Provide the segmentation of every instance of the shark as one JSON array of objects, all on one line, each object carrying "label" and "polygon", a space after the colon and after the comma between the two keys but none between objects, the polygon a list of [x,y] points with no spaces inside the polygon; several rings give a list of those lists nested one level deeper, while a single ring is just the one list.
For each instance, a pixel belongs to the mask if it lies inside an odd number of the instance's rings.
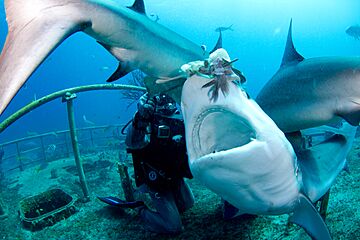
[{"label": "shark", "polygon": [[260,91],[255,100],[259,105],[274,121],[280,129],[286,133],[296,132],[300,130],[338,122],[343,119],[353,126],[358,126],[360,119],[360,57],[356,56],[352,57],[320,57],[305,59],[302,55],[298,53],[294,46],[292,36],[292,20],[290,23],[286,45],[281,65],[279,69]]},{"label": "shark", "polygon": [[[278,128],[253,100],[248,99],[246,93],[232,82],[224,95],[220,95],[215,101],[205,102],[200,99],[209,99],[208,91],[201,86],[201,96],[193,95],[188,90],[193,89],[192,85],[199,89],[198,83],[209,84],[209,79],[205,82],[195,78],[188,78],[185,90],[181,91],[184,82],[172,81],[152,87],[155,91],[174,90],[167,93],[179,101],[181,92],[184,99],[182,103],[186,117],[187,133],[194,133],[198,135],[188,135],[191,168],[195,175],[204,181],[209,188],[218,193],[245,213],[270,214],[293,213],[293,221],[304,227],[310,235],[323,239],[329,239],[329,231],[310,203],[316,199],[310,199],[301,191],[296,173],[296,159],[291,146]],[[0,115],[16,93],[36,69],[56,47],[73,34],[81,31],[93,38],[115,57],[119,62],[118,68],[109,80],[114,80],[137,68],[148,74],[148,82],[155,84],[158,79],[178,79],[182,64],[197,60],[202,60],[208,58],[208,53],[198,45],[151,20],[146,15],[143,0],[136,0],[132,6],[127,8],[112,0],[33,0],[23,1],[5,0],[5,8],[9,30],[0,58]],[[234,133],[227,137],[224,129],[219,128],[224,122],[229,126],[236,126]],[[227,180],[233,180],[224,190],[220,190]],[[270,192],[268,182],[279,192]],[[259,170],[257,166],[267,163],[271,164]],[[233,175],[234,179],[226,179],[228,173]],[[239,163],[232,173],[229,168]],[[206,106],[209,111],[197,110]],[[224,160],[224,166],[215,163]],[[240,188],[234,188],[234,184],[240,183]],[[301,217],[301,212],[306,212],[305,217]],[[193,96],[200,102],[193,102]],[[194,122],[194,116],[201,117]],[[215,108],[214,114],[208,114]],[[197,154],[198,148],[203,152]],[[236,162],[240,159],[249,160]],[[260,191],[255,190],[260,186]],[[255,184],[246,185],[251,182]]]},{"label": "shark", "polygon": [[[160,78],[169,78],[176,77],[181,66],[187,62],[205,58],[209,55],[201,47],[167,28],[153,21],[147,17],[143,0],[136,0],[131,7],[120,6],[119,1],[111,0],[31,0],[23,1],[5,0],[5,9],[8,26],[8,33],[0,57],[0,115],[2,113],[20,88],[52,51],[71,35],[77,32],[83,32],[93,38],[115,57],[119,62],[119,66],[108,81],[112,81],[125,75],[135,69],[139,69],[146,73],[150,80],[154,82]],[[169,86],[162,84],[167,88],[179,86]],[[179,101],[179,96],[172,96]],[[182,91],[174,91],[180,95]],[[167,94],[172,95],[171,90]]]},{"label": "shark", "polygon": [[[237,208],[240,214],[268,215],[291,214],[290,220],[304,228],[308,234],[316,239],[331,239],[330,234],[324,222],[312,204],[326,191],[325,186],[320,180],[318,185],[312,186],[312,171],[305,166],[298,164],[296,155],[290,143],[274,122],[244,90],[241,83],[234,74],[226,73],[226,79],[210,79],[202,74],[194,74],[186,80],[182,89],[181,105],[185,126],[185,134],[190,168],[194,178]],[[230,58],[224,49],[219,49],[210,55],[210,59],[224,58],[229,63]],[[207,86],[213,81],[222,81],[225,90],[216,89],[210,90]],[[212,91],[220,91],[215,101],[211,96]],[[215,74],[224,68],[215,66]],[[306,171],[306,175],[301,175],[302,170]],[[302,187],[305,181],[308,188]],[[315,148],[308,151],[317,151]]]},{"label": "shark", "polygon": [[360,25],[355,25],[348,27],[345,31],[347,35],[350,35],[348,36],[352,37],[357,40],[360,40]]},{"label": "shark", "polygon": [[[347,167],[346,158],[352,146],[360,119],[360,57],[320,57],[305,59],[295,48],[292,37],[292,20],[291,20],[287,37],[287,41],[280,68],[261,90],[256,98],[257,103],[285,134],[295,150],[302,173],[304,190],[310,199],[317,199],[330,189],[339,173]],[[330,135],[329,137],[309,147],[305,147],[307,141],[312,134],[311,132],[317,132],[317,135]],[[332,127],[339,124],[343,126],[339,128]]]},{"label": "shark", "polygon": [[215,29],[215,32],[219,32],[228,31],[226,30],[234,31],[232,27],[234,25],[232,24],[226,27],[222,26]]}]

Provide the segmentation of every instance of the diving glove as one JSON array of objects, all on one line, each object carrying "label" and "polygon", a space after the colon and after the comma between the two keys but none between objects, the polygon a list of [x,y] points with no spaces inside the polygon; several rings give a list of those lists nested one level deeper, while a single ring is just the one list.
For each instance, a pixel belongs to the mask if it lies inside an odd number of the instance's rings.
[{"label": "diving glove", "polygon": [[146,93],[140,97],[137,107],[138,107],[138,112],[141,118],[145,119],[149,119],[154,115],[155,109],[155,102],[152,97],[150,97],[148,93]]}]

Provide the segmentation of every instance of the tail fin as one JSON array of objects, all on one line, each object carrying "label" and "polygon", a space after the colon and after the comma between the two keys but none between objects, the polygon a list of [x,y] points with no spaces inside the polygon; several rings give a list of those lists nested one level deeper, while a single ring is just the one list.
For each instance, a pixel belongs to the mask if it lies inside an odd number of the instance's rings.
[{"label": "tail fin", "polygon": [[31,75],[39,65],[62,41],[75,32],[80,30],[85,24],[84,18],[75,10],[75,1],[65,0],[28,0],[24,1],[14,0],[5,0],[5,8],[8,25],[8,34],[0,58],[0,115],[20,88]]}]

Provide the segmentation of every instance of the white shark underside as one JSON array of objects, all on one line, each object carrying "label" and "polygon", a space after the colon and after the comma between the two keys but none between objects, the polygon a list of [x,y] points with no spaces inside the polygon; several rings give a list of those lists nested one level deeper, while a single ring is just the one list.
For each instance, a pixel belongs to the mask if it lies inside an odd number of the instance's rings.
[{"label": "white shark underside", "polygon": [[160,77],[172,77],[176,76],[181,65],[187,62],[205,58],[207,55],[201,47],[149,19],[144,15],[133,10],[119,5],[119,1],[105,0],[29,0],[25,1],[5,0],[5,7],[9,31],[0,58],[0,115],[19,89],[48,55],[64,40],[77,31],[82,31],[94,38],[103,45],[120,61],[130,69],[139,68],[154,79]]},{"label": "white shark underside", "polygon": [[287,42],[281,66],[279,70],[263,88],[257,96],[256,101],[265,112],[273,119],[280,129],[286,133],[323,125],[338,121],[342,118],[355,126],[359,125],[360,117],[360,57],[329,57],[305,59],[295,50],[292,39],[291,23],[290,25]]},{"label": "white shark underside", "polygon": [[[190,165],[193,175],[214,191],[231,203],[239,208],[243,213],[262,214],[266,213],[271,214],[288,212],[296,200],[299,190],[295,174],[295,155],[284,135],[257,105],[253,100],[247,99],[246,93],[237,86],[231,83],[229,95],[225,97],[221,94],[215,103],[210,101],[207,88],[201,88],[210,80],[194,75],[185,82],[182,95],[182,106],[186,130],[186,139]],[[243,190],[248,188],[249,192],[245,195]],[[258,190],[250,193],[254,189]]]},{"label": "white shark underside", "polygon": [[328,230],[321,218],[312,205],[300,191],[301,182],[297,179],[297,170],[296,157],[289,142],[275,124],[261,109],[254,101],[248,98],[246,93],[238,86],[232,83],[229,84],[229,92],[226,97],[220,93],[216,103],[210,100],[207,88],[202,87],[210,81],[209,79],[194,75],[186,81],[183,87],[181,104],[185,122],[187,147],[190,167],[194,177],[223,198],[239,209],[240,213],[246,213],[262,215],[292,213],[291,220],[304,227],[308,233],[317,239],[331,239]]}]

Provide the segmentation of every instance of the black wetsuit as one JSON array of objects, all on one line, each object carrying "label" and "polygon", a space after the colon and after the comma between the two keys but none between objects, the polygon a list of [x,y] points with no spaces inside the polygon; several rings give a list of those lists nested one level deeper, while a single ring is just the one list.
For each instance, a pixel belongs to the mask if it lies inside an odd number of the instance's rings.
[{"label": "black wetsuit", "polygon": [[157,211],[155,212],[145,207],[139,212],[149,230],[161,233],[176,233],[180,231],[182,227],[181,219],[179,214],[192,206],[194,202],[194,198],[190,189],[183,178],[192,178],[188,163],[188,158],[186,152],[184,123],[180,115],[173,115],[169,117],[155,114],[153,118],[149,121],[151,128],[150,137],[150,141],[140,148],[134,148],[134,142],[142,141],[144,138],[138,136],[146,136],[145,128],[137,126],[142,121],[136,113],[132,125],[128,131],[127,141],[128,151],[132,154],[135,173],[135,180],[138,187],[144,184],[149,188],[153,204]]}]

